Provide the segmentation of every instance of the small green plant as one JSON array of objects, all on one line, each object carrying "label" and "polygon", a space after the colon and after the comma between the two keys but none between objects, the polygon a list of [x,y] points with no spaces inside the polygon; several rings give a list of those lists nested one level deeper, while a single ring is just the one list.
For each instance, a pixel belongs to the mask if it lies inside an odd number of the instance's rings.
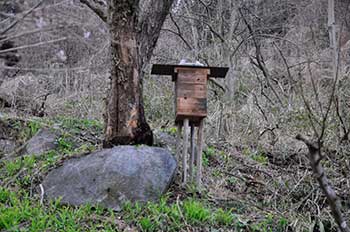
[{"label": "small green plant", "polygon": [[[209,164],[209,160],[207,156],[205,155],[203,155],[202,160],[204,166],[208,166]],[[205,154],[204,152],[203,154]]]},{"label": "small green plant", "polygon": [[128,201],[123,204],[123,206],[124,218],[129,221],[133,221],[131,220],[138,218],[142,211],[142,209],[141,205],[137,202],[134,204]]},{"label": "small green plant", "polygon": [[253,151],[247,147],[242,150],[242,154],[249,157],[259,163],[263,165],[267,165],[268,163],[268,158],[263,152],[258,149],[254,151]]},{"label": "small green plant", "polygon": [[270,214],[267,214],[263,220],[256,224],[250,226],[252,230],[252,231],[261,232],[259,231],[266,232],[282,232],[286,231],[287,227],[288,227],[288,223],[287,219],[283,218],[277,219],[274,215]]},{"label": "small green plant", "polygon": [[36,134],[39,130],[41,127],[41,123],[40,123],[36,121],[29,121],[28,123],[28,127],[30,131],[30,135],[32,136]]},{"label": "small green plant", "polygon": [[222,157],[225,163],[227,163],[228,162],[230,157],[228,153],[227,155],[227,153],[223,151],[219,151],[218,153],[220,157],[221,156]]},{"label": "small green plant", "polygon": [[252,159],[261,164],[266,165],[268,164],[268,158],[262,153],[256,152],[258,153],[253,153],[251,156]]},{"label": "small green plant", "polygon": [[171,127],[167,129],[167,132],[172,135],[176,135],[177,133],[177,128],[175,127]]},{"label": "small green plant", "polygon": [[213,172],[213,176],[218,177],[219,177],[223,174],[219,171],[221,170],[214,170]]},{"label": "small green plant", "polygon": [[205,149],[204,153],[209,157],[210,156],[214,156],[216,152],[216,149],[214,147],[210,146],[209,146]]},{"label": "small green plant", "polygon": [[22,187],[26,187],[30,185],[31,181],[31,176],[29,175],[24,175],[24,176],[16,181],[17,184]]},{"label": "small green plant", "polygon": [[281,231],[285,231],[288,226],[288,220],[285,218],[280,218],[278,222],[278,229]]},{"label": "small green plant", "polygon": [[82,144],[81,146],[76,148],[73,153],[80,153],[91,152],[96,150],[96,147],[94,145],[88,144]]},{"label": "small green plant", "polygon": [[211,213],[209,209],[204,206],[204,204],[198,201],[192,199],[190,200],[186,200],[183,205],[186,219],[190,222],[195,224],[208,221],[210,220]]},{"label": "small green plant", "polygon": [[63,136],[60,137],[57,141],[59,150],[64,153],[69,153],[73,151],[73,147],[74,147],[73,143],[68,139],[68,137],[63,135]]},{"label": "small green plant", "polygon": [[5,161],[5,168],[8,176],[11,176],[15,174],[21,169],[22,163],[20,159],[17,159],[13,161]]},{"label": "small green plant", "polygon": [[20,137],[24,140],[27,140],[34,136],[39,130],[42,126],[40,122],[36,121],[28,121],[23,127],[22,125]]},{"label": "small green plant", "polygon": [[49,167],[56,163],[57,161],[60,157],[60,156],[57,151],[53,150],[51,150],[49,151],[42,155],[42,156],[44,159],[42,166],[44,169],[45,170]]},{"label": "small green plant", "polygon": [[217,152],[215,148],[211,146],[208,146],[203,152],[203,158],[202,156],[203,164],[204,166],[208,166],[209,164],[209,158],[214,156],[216,153]]},{"label": "small green plant", "polygon": [[234,217],[231,211],[225,211],[221,208],[220,208],[215,212],[215,216],[214,216],[216,224],[227,226],[232,224],[234,219]]},{"label": "small green plant", "polygon": [[0,203],[6,203],[7,201],[10,197],[11,192],[8,190],[2,187],[0,187]]},{"label": "small green plant", "polygon": [[147,232],[151,231],[155,231],[155,227],[150,218],[148,217],[144,217],[140,219],[140,223],[139,221],[142,231],[147,231]]},{"label": "small green plant", "polygon": [[35,156],[31,155],[29,156],[24,156],[23,161],[23,166],[28,169],[30,169],[34,168],[36,161]]},{"label": "small green plant", "polygon": [[232,177],[227,178],[226,180],[228,184],[233,185],[237,184],[238,183],[238,179],[237,178],[232,176]]}]

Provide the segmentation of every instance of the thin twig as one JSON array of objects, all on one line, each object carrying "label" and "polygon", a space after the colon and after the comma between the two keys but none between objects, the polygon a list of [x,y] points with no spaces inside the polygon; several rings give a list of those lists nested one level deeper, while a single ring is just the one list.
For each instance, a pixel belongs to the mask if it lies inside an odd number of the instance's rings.
[{"label": "thin twig", "polygon": [[44,195],[45,193],[44,188],[42,184],[39,185],[41,191],[40,198],[40,204],[43,205]]},{"label": "thin twig", "polygon": [[3,50],[0,50],[0,54],[8,53],[11,52],[25,49],[30,48],[37,47],[43,45],[54,43],[66,40],[68,38],[64,37],[63,38],[52,40],[41,42],[33,44],[26,45],[12,48],[7,49]]},{"label": "thin twig", "polygon": [[42,0],[39,2],[34,6],[26,12],[20,17],[13,22],[7,27],[2,31],[1,30],[0,35],[3,35],[15,26],[22,20],[37,8],[45,1],[43,0]]}]

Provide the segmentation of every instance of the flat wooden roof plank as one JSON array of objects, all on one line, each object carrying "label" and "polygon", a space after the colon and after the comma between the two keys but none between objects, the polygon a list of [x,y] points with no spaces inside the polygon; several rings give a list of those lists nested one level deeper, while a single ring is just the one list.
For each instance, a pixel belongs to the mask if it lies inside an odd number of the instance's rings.
[{"label": "flat wooden roof plank", "polygon": [[170,65],[158,64],[154,64],[152,67],[151,74],[162,75],[173,75],[175,72],[175,68],[197,68],[210,69],[210,72],[209,77],[220,78],[225,78],[226,75],[229,69],[228,67],[221,67],[201,66],[181,65]]}]

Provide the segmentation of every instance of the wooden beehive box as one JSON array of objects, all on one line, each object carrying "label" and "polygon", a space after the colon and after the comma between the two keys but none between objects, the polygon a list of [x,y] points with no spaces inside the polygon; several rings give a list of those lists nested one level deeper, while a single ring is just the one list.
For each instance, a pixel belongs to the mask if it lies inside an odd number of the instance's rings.
[{"label": "wooden beehive box", "polygon": [[181,121],[185,118],[189,118],[191,122],[196,122],[207,116],[207,81],[210,69],[182,67],[176,67],[174,76],[175,75],[174,79],[175,83],[175,111],[176,117],[175,121],[177,122]]},{"label": "wooden beehive box", "polygon": [[171,75],[172,79],[175,83],[175,122],[179,123],[183,121],[183,119],[188,118],[190,122],[196,124],[205,117],[207,116],[207,88],[208,78],[215,77],[224,78],[229,68],[225,68],[202,66],[176,65],[162,65],[156,64],[153,65],[151,74],[166,75]]}]

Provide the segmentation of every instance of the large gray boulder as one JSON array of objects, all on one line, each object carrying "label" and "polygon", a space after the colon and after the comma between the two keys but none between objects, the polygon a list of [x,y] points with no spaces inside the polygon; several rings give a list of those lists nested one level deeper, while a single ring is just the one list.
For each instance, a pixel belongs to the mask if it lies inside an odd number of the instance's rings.
[{"label": "large gray boulder", "polygon": [[89,203],[94,204],[98,204],[104,207],[119,210],[123,202],[128,200],[133,202],[137,201],[141,202],[154,201],[158,199],[168,188],[175,174],[177,165],[176,161],[172,155],[168,150],[162,148],[143,146],[138,147],[134,146],[118,146],[110,149],[106,149],[78,158],[73,158],[64,162],[62,166],[50,172],[44,180],[43,185],[46,197],[52,199],[62,197],[61,203],[65,204],[78,205]]},{"label": "large gray boulder", "polygon": [[38,156],[47,151],[55,149],[58,146],[57,141],[58,137],[59,139],[59,134],[56,130],[48,128],[41,128],[32,138],[27,141],[26,145],[21,153],[24,154],[28,154],[33,155],[31,154]]}]

